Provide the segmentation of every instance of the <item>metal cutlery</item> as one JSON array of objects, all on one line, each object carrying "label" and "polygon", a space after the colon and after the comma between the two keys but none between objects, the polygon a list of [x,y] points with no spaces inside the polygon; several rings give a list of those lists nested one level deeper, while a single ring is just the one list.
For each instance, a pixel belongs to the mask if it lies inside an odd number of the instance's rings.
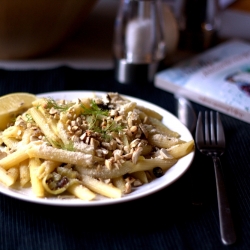
[{"label": "metal cutlery", "polygon": [[[176,114],[180,121],[188,128],[190,132],[194,135],[196,125],[197,121],[197,116],[193,107],[190,101],[184,97],[178,94],[175,94],[176,104]],[[189,179],[190,181],[189,186],[191,191],[190,196],[191,194],[190,200],[192,207],[196,213],[198,211],[203,207],[203,190],[201,186],[199,175],[200,173],[200,169],[195,166],[190,167],[189,175]]]},{"label": "metal cutlery", "polygon": [[193,108],[191,103],[184,97],[177,95],[175,95],[175,98],[177,102],[176,108],[176,112],[179,119],[190,131],[192,134],[194,130],[196,125],[197,117],[195,112]]},{"label": "metal cutlery", "polygon": [[205,123],[203,130],[202,113],[199,113],[197,122],[195,138],[197,147],[200,152],[208,156],[212,157],[214,165],[215,176],[216,180],[217,194],[220,228],[221,239],[224,245],[228,245],[233,244],[236,240],[236,235],[229,203],[228,198],[226,193],[226,189],[223,176],[221,163],[220,156],[224,153],[226,145],[224,131],[222,123],[218,112],[216,112],[216,119],[214,119],[214,114],[212,111],[208,114],[206,110],[205,115],[204,123]]}]

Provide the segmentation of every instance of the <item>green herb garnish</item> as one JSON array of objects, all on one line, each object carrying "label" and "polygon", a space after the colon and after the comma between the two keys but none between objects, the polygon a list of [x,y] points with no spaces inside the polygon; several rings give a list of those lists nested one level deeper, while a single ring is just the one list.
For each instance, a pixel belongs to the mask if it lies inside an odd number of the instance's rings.
[{"label": "green herb garnish", "polygon": [[50,98],[46,99],[47,101],[45,108],[48,109],[54,108],[55,109],[59,111],[65,112],[66,111],[71,107],[71,105],[63,104],[59,104],[54,100]]},{"label": "green herb garnish", "polygon": [[34,121],[32,116],[29,114],[27,113],[25,114],[26,122],[30,122],[30,123]]},{"label": "green herb garnish", "polygon": [[92,101],[91,99],[91,107],[89,108],[86,107],[82,104],[81,106],[84,110],[82,114],[85,115],[93,115],[97,117],[100,116],[108,116],[109,112],[109,110],[100,108],[93,99]]},{"label": "green herb garnish", "polygon": [[[108,109],[104,109],[100,107],[96,104],[94,100],[91,101],[91,106],[92,107],[88,108],[83,105],[81,106],[84,110],[81,114],[88,116],[86,119],[87,120],[89,125],[88,129],[92,131],[96,132],[100,134],[102,138],[106,139],[106,140],[110,138],[110,133],[113,132],[117,132],[122,131],[123,127],[115,122],[111,117],[109,120],[109,111]],[[101,123],[105,120],[107,120],[107,125],[105,126],[101,126]]]},{"label": "green herb garnish", "polygon": [[64,144],[61,148],[68,151],[75,151],[73,142],[70,142],[70,143],[66,145]]},{"label": "green herb garnish", "polygon": [[71,142],[68,144],[64,144],[60,142],[53,140],[49,140],[46,136],[46,140],[55,147],[61,149],[69,151],[76,151],[74,150],[74,146],[73,142]]}]

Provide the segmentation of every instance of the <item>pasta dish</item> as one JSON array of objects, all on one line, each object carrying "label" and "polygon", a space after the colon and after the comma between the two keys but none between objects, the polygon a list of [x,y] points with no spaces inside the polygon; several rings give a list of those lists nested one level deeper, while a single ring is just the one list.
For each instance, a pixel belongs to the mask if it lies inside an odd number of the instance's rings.
[{"label": "pasta dish", "polygon": [[178,132],[170,129],[161,122],[162,115],[151,109],[141,106],[117,93],[107,93],[104,97],[95,95],[83,98],[79,97],[74,100],[57,100],[50,98],[37,98],[30,107],[15,116],[1,133],[0,140],[2,147],[0,154],[0,181],[7,186],[17,184],[22,188],[31,187],[34,195],[40,198],[54,196],[59,198],[68,195],[87,201],[95,200],[96,196],[100,195],[110,198],[120,198],[131,192],[136,188],[146,184],[154,179],[159,178],[181,158],[194,150],[194,140],[182,141]]}]

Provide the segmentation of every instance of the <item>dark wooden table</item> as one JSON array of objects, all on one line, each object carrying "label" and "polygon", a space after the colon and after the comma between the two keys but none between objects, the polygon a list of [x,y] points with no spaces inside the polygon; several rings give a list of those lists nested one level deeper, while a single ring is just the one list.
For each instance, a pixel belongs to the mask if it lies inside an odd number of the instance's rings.
[{"label": "dark wooden table", "polygon": [[[170,186],[152,195],[133,201],[110,206],[94,207],[58,207],[41,205],[19,200],[0,194],[0,249],[9,250],[49,249],[58,250],[89,249],[128,250],[207,249],[248,249],[250,245],[250,140],[250,125],[222,114],[221,118],[224,125],[227,141],[227,150],[222,159],[228,192],[237,233],[237,242],[229,247],[223,246],[220,239],[215,181],[212,161],[204,156],[197,152],[194,161],[190,168],[183,176]],[[155,88],[152,83],[125,85],[117,83],[114,79],[114,74],[112,70],[99,71],[77,70],[65,67],[61,67],[50,70],[14,71],[0,70],[0,95],[21,91],[36,93],[65,90],[88,90],[113,91],[143,99],[158,105],[175,114],[175,100],[172,94]],[[207,110],[203,106],[193,103],[196,112]]]}]

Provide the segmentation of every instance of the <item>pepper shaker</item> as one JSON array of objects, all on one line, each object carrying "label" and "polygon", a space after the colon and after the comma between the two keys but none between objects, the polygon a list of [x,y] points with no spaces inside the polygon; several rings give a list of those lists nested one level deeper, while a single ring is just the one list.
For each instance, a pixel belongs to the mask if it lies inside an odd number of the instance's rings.
[{"label": "pepper shaker", "polygon": [[193,51],[199,52],[207,49],[217,44],[218,42],[218,31],[220,27],[220,13],[219,0],[180,0],[179,3],[178,15],[177,19],[179,24],[180,33],[179,48],[182,49],[187,49]]},{"label": "pepper shaker", "polygon": [[117,16],[115,21],[113,49],[115,61],[115,77],[117,81],[121,83],[146,82],[152,81],[160,61],[165,57],[166,47],[164,36],[164,25],[161,4],[162,4],[161,0],[120,0]]}]

